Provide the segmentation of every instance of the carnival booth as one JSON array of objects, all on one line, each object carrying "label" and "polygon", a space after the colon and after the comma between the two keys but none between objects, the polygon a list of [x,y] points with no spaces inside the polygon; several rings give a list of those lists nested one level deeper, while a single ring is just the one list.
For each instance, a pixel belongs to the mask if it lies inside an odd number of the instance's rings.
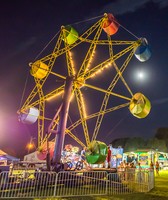
[{"label": "carnival booth", "polygon": [[119,147],[118,148],[114,148],[111,146],[110,145],[111,155],[111,167],[113,168],[117,168],[120,164],[123,159],[123,148]]},{"label": "carnival booth", "polygon": [[134,164],[140,163],[142,168],[149,168],[150,166],[151,160],[154,164],[157,160],[160,164],[161,165],[165,165],[163,164],[168,163],[168,153],[164,152],[159,152],[158,150],[148,149],[139,149],[133,152],[125,152],[123,155],[123,160],[124,160],[129,163],[134,162]]}]

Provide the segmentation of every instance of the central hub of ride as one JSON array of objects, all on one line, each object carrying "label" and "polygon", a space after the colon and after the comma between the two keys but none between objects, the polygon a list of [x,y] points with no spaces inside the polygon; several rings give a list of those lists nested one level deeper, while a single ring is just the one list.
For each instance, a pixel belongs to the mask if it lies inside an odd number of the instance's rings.
[{"label": "central hub of ride", "polygon": [[80,77],[74,80],[74,84],[76,88],[81,88],[85,85],[85,81],[83,77]]}]

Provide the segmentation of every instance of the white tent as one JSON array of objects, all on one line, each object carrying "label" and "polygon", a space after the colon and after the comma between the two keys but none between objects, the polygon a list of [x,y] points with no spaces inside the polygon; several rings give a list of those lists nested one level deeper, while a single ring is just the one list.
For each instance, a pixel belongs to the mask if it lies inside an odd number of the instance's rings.
[{"label": "white tent", "polygon": [[45,160],[42,160],[38,158],[38,153],[40,152],[36,151],[35,152],[28,154],[24,156],[24,161],[31,162],[45,162]]},{"label": "white tent", "polygon": [[0,151],[0,165],[6,165],[12,162],[16,162],[21,160],[20,159],[13,156],[9,155],[5,152],[1,150]]}]

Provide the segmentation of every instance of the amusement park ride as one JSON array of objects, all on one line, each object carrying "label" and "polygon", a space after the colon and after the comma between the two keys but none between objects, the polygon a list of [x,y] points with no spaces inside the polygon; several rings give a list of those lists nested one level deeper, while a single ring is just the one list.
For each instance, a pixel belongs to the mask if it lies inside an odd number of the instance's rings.
[{"label": "amusement park ride", "polygon": [[[79,34],[72,25],[62,26],[59,33],[53,38],[57,40],[55,46],[52,52],[44,57],[30,63],[30,74],[34,77],[35,85],[23,105],[19,110],[19,120],[24,123],[31,124],[37,121],[38,127],[38,147],[39,155],[44,155],[43,159],[46,158],[46,154],[45,149],[49,150],[50,158],[56,165],[60,163],[65,137],[69,136],[75,140],[81,147],[87,147],[86,156],[88,163],[95,164],[104,163],[107,153],[107,147],[105,143],[97,140],[97,136],[101,129],[101,125],[108,114],[121,108],[128,107],[132,115],[138,118],[144,118],[149,114],[151,107],[149,100],[140,92],[133,94],[124,77],[124,72],[134,55],[139,61],[144,62],[150,58],[151,52],[146,38],[136,38],[136,40],[124,41],[116,39],[118,37],[120,29],[126,31],[132,36],[129,31],[118,23],[112,14],[105,13],[90,28]],[[116,87],[119,82],[122,83],[126,91],[122,90],[118,93]],[[91,103],[87,99],[95,103],[91,107]],[[54,135],[55,142],[50,138]],[[112,101],[112,96],[116,100]],[[103,79],[101,75],[103,72]]]}]

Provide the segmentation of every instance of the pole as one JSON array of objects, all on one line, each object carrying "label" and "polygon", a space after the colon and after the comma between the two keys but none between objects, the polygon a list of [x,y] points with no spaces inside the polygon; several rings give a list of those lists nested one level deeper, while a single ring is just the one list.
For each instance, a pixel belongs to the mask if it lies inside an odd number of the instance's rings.
[{"label": "pole", "polygon": [[47,171],[50,171],[51,169],[50,155],[50,151],[48,138],[47,136],[47,152],[46,159],[47,167]]},{"label": "pole", "polygon": [[63,100],[62,107],[60,113],[60,120],[57,128],[57,132],[55,140],[55,145],[53,158],[53,162],[56,166],[57,165],[61,164],[61,156],[63,148],[65,135],[65,130],[66,128],[68,115],[70,102],[71,93],[72,89],[73,77],[67,77],[66,80],[65,84]]}]

